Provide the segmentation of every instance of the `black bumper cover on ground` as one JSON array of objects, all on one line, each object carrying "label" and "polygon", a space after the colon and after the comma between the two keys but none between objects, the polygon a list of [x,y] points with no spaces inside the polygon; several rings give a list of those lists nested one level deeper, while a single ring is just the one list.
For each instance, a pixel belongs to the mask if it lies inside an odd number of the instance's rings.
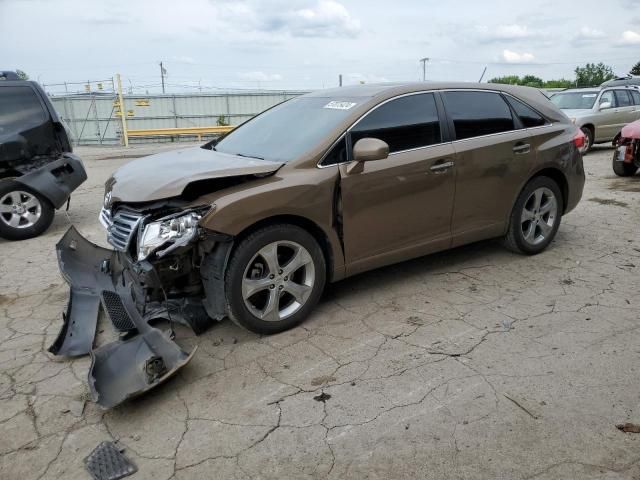
[{"label": "black bumper cover on ground", "polygon": [[[150,326],[137,309],[131,294],[130,285],[126,281],[116,252],[99,247],[81,236],[75,228],[71,227],[56,246],[60,270],[70,287],[70,297],[66,311],[63,315],[63,326],[58,337],[48,350],[53,354],[68,356],[91,354],[92,362],[89,374],[89,386],[95,402],[107,408],[115,406],[129,398],[143,393],[163,382],[189,362],[195,352],[195,348],[189,353],[182,350],[170,337],[169,333]],[[98,315],[101,305],[118,331],[128,332],[127,338],[92,349]]]}]

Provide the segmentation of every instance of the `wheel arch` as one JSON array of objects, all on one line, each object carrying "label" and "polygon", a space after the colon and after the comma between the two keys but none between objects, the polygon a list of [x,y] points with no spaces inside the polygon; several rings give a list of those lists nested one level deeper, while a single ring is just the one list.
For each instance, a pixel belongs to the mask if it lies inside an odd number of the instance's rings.
[{"label": "wheel arch", "polygon": [[313,236],[320,246],[325,258],[327,280],[332,281],[334,277],[335,265],[335,254],[328,236],[320,226],[311,220],[303,216],[288,214],[283,214],[264,218],[243,229],[234,239],[234,248],[238,245],[241,240],[255,231],[270,225],[283,224],[288,224],[297,226],[305,230]]},{"label": "wheel arch", "polygon": [[594,144],[596,139],[595,134],[595,125],[592,123],[586,123],[582,125],[581,124],[580,129],[584,128],[589,129],[592,135],[592,140]]},{"label": "wheel arch", "polygon": [[540,177],[544,176],[552,179],[559,187],[562,195],[563,205],[563,215],[566,211],[567,205],[569,197],[569,188],[568,181],[564,173],[560,169],[553,167],[546,167],[534,173],[529,179],[527,183],[531,181],[533,178]]}]

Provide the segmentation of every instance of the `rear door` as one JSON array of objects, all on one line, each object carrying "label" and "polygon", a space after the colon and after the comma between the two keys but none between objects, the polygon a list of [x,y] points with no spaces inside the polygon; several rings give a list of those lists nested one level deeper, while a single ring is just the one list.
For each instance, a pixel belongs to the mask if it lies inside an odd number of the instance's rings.
[{"label": "rear door", "polygon": [[631,97],[635,107],[634,116],[634,121],[640,119],[640,91],[635,89],[630,89],[628,92]]},{"label": "rear door", "polygon": [[347,143],[350,149],[361,137],[377,138],[389,144],[390,153],[387,159],[365,162],[363,172],[348,173],[348,164],[340,165],[345,253],[348,275],[364,270],[446,248],[450,245],[450,224],[454,193],[453,147],[450,142],[444,142],[444,124],[440,119],[441,104],[434,93],[415,93],[389,100],[371,111],[353,126],[347,134]]},{"label": "rear door", "polygon": [[452,222],[452,238],[454,246],[503,234],[516,196],[535,159],[529,132],[524,129],[501,94],[487,91],[447,91],[442,93],[451,128],[455,134],[453,145],[456,152],[456,192]]},{"label": "rear door", "polygon": [[636,118],[636,107],[631,96],[627,90],[615,90],[614,93],[616,98],[621,122],[620,128],[616,131],[616,135],[620,131],[623,126],[634,121]]}]

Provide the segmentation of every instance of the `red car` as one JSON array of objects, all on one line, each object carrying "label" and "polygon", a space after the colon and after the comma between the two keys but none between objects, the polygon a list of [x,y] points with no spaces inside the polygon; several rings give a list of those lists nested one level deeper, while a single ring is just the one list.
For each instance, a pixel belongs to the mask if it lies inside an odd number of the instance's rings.
[{"label": "red car", "polygon": [[640,167],[640,119],[627,125],[622,129],[620,138],[617,143],[616,150],[613,157],[612,163],[614,172],[619,176],[631,176],[635,174]]}]

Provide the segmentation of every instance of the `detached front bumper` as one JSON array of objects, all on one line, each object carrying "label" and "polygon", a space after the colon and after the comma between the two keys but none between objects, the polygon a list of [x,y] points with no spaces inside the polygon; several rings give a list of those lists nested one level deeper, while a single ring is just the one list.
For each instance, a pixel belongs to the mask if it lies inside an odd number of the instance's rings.
[{"label": "detached front bumper", "polygon": [[87,179],[87,175],[83,164],[80,158],[73,154],[69,153],[65,153],[58,159],[52,162],[47,163],[37,169],[26,172],[21,176],[14,179],[40,193],[48,199],[56,209],[61,208],[68,199],[73,191]]},{"label": "detached front bumper", "polygon": [[[189,353],[182,350],[171,338],[170,333],[151,327],[140,313],[132,296],[132,286],[117,253],[93,244],[79,234],[75,228],[71,227],[56,246],[60,271],[70,287],[70,296],[66,311],[63,315],[63,325],[58,337],[48,350],[55,355],[70,356],[91,355],[92,361],[88,377],[88,382],[94,401],[106,408],[112,407],[132,397],[142,394],[163,382],[191,360],[196,348]],[[120,340],[93,349],[98,315],[101,306],[110,319],[115,329],[123,334]]]}]

